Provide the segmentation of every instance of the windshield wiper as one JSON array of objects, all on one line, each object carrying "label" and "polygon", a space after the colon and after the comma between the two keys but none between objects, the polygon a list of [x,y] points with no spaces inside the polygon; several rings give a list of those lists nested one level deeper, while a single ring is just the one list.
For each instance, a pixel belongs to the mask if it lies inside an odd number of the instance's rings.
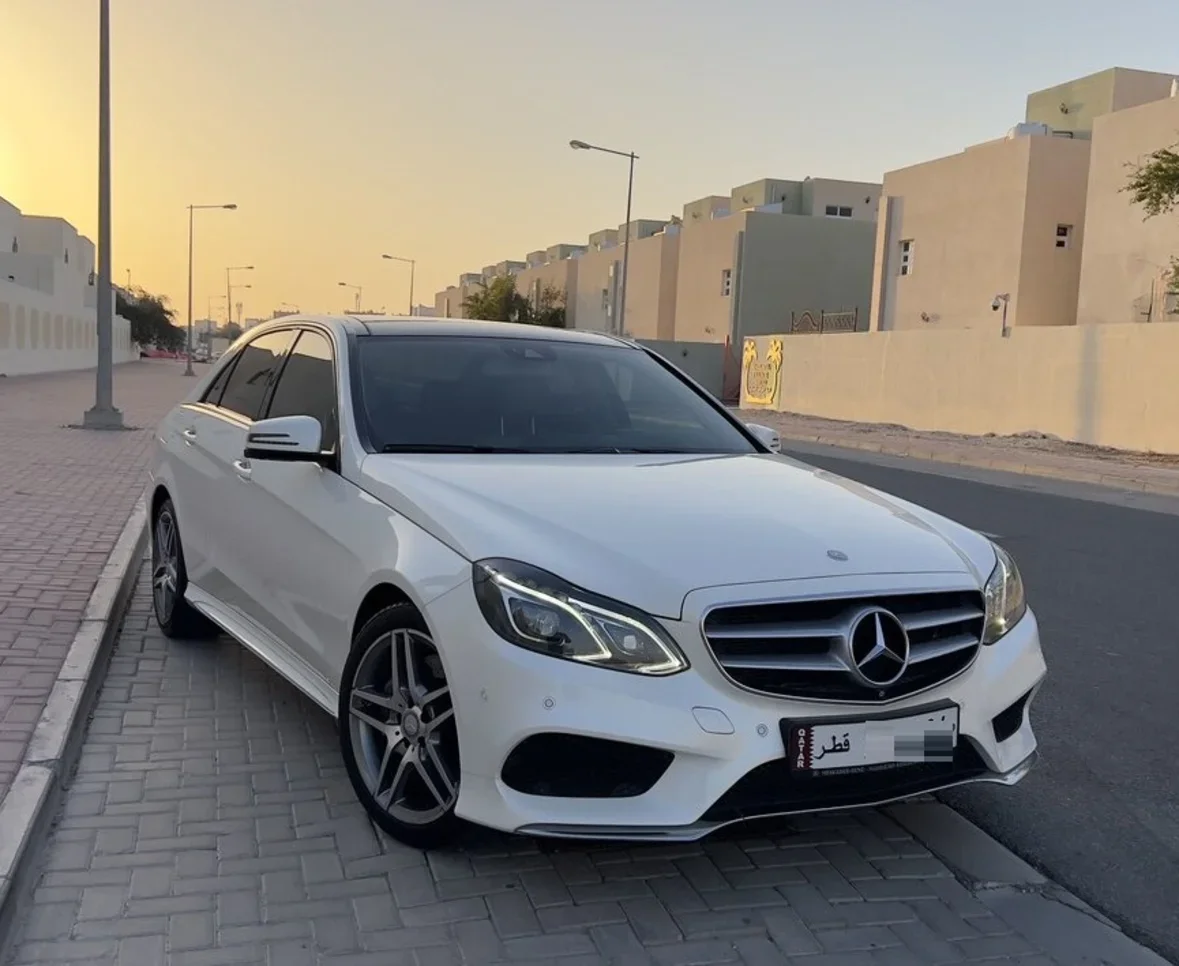
[{"label": "windshield wiper", "polygon": [[380,452],[384,454],[399,453],[471,453],[478,454],[525,453],[530,451],[522,449],[479,445],[457,444],[419,443],[390,443],[382,446]]}]

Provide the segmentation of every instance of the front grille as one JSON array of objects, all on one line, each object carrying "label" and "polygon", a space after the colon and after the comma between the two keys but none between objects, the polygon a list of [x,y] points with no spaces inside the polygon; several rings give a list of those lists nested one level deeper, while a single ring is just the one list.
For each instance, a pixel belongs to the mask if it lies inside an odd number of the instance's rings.
[{"label": "front grille", "polygon": [[[704,623],[704,635],[718,663],[734,682],[751,689],[779,696],[819,700],[875,702],[893,700],[935,686],[968,668],[979,651],[984,620],[984,602],[980,592],[957,591],[913,594],[814,599],[718,607],[709,613]],[[894,614],[906,628],[910,645],[909,665],[899,680],[887,687],[868,687],[849,671],[845,640],[855,617],[869,607],[880,607]]]},{"label": "front grille", "polygon": [[505,761],[501,774],[504,783],[514,790],[531,795],[570,798],[619,798],[634,797],[647,793],[662,777],[674,759],[673,753],[666,750],[606,739],[560,733],[539,733],[527,737],[514,748]]}]

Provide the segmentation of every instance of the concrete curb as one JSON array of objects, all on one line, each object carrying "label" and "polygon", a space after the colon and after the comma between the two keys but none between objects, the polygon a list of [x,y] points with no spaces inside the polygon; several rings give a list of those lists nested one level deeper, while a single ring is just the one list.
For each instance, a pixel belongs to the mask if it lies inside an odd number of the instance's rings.
[{"label": "concrete curb", "polygon": [[917,441],[912,444],[897,442],[884,442],[833,435],[781,432],[780,437],[784,448],[794,442],[865,451],[886,455],[924,460],[1037,477],[1100,485],[1138,493],[1150,493],[1168,496],[1179,496],[1179,481],[1159,481],[1133,478],[1097,471],[1028,463],[1015,456],[993,455],[981,452],[976,454],[939,450],[936,445]]},{"label": "concrete curb", "polygon": [[39,846],[49,831],[82,744],[90,714],[126,608],[132,594],[147,545],[147,506],[142,499],[134,507],[97,581],[56,682],[37,723],[15,780],[0,804],[0,961],[4,956],[28,883],[36,867]]},{"label": "concrete curb", "polygon": [[1170,966],[1166,960],[1125,934],[1120,927],[1077,897],[1052,882],[964,816],[940,801],[926,799],[885,807],[884,812],[941,860],[983,905],[1027,939],[1041,947],[1051,958],[1067,963],[1116,964],[1120,966]]}]

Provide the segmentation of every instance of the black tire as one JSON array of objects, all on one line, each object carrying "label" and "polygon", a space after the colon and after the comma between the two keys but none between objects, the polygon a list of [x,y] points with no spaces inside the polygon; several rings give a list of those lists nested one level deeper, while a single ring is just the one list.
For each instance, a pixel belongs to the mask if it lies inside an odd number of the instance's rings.
[{"label": "black tire", "polygon": [[[464,825],[455,814],[459,775],[458,738],[444,670],[424,620],[411,604],[401,603],[384,608],[367,621],[357,633],[341,676],[338,718],[339,739],[346,769],[358,798],[375,823],[390,836],[413,848],[428,850],[452,846]],[[415,654],[424,662],[412,676],[403,670]],[[386,644],[399,655],[381,659]],[[395,661],[399,681],[392,680]],[[387,683],[379,676],[388,673]]]},{"label": "black tire", "polygon": [[[165,636],[174,639],[206,639],[216,637],[220,632],[219,628],[187,602],[184,595],[188,583],[182,544],[175,509],[170,499],[165,499],[157,508],[152,520],[151,540],[152,552],[152,584],[153,610],[158,625]],[[160,583],[170,584],[170,601],[165,601]],[[174,547],[168,546],[165,531],[170,527]]]}]

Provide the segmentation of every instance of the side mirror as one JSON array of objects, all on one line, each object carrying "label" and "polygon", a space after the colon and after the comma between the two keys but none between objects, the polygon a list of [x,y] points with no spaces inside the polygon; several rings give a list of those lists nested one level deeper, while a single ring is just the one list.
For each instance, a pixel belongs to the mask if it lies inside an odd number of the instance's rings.
[{"label": "side mirror", "polygon": [[320,422],[313,417],[304,415],[271,418],[257,421],[250,426],[243,455],[247,459],[293,462],[321,462],[322,428]]},{"label": "side mirror", "polygon": [[748,423],[746,427],[757,440],[767,447],[771,452],[778,453],[781,451],[780,437],[778,432],[769,427],[760,424]]}]

